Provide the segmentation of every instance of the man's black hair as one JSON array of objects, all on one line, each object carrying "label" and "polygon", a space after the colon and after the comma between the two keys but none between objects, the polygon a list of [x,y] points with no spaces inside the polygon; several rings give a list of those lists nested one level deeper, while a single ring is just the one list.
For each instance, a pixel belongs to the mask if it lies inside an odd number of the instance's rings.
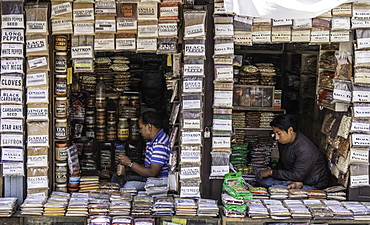
[{"label": "man's black hair", "polygon": [[163,116],[162,117],[159,113],[152,111],[147,111],[141,114],[141,120],[144,125],[150,124],[157,128],[158,129],[162,129],[164,127]]},{"label": "man's black hair", "polygon": [[270,123],[271,128],[272,127],[276,127],[279,129],[287,132],[290,127],[292,127],[294,132],[295,131],[297,130],[297,125],[294,115],[284,114],[276,116]]}]

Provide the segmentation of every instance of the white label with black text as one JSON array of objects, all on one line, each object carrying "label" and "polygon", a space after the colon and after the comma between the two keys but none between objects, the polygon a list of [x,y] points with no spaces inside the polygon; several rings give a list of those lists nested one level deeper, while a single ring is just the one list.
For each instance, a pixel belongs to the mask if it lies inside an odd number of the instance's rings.
[{"label": "white label with black text", "polygon": [[230,137],[213,137],[212,140],[212,148],[229,148],[231,146],[231,142]]},{"label": "white label with black text", "polygon": [[205,45],[203,44],[186,44],[185,47],[185,56],[205,56]]},{"label": "white label with black text", "polygon": [[200,191],[199,187],[189,187],[181,186],[180,191],[180,196],[181,198],[192,197],[200,197]]},{"label": "white label with black text", "polygon": [[202,92],[202,84],[203,84],[202,80],[184,80],[183,83],[183,92],[187,93],[194,92],[194,93],[197,92]]},{"label": "white label with black text", "polygon": [[27,167],[47,167],[48,165],[47,155],[40,155],[30,156],[31,155],[27,156]]},{"label": "white label with black text", "polygon": [[24,28],[24,18],[23,14],[11,14],[9,15],[3,15],[1,16],[2,22],[1,27],[4,28]]},{"label": "white label with black text", "polygon": [[158,25],[139,25],[138,28],[138,36],[139,38],[152,37],[157,37],[158,35]]},{"label": "white label with black text", "polygon": [[113,0],[113,2],[106,2],[96,1],[95,4],[95,13],[98,14],[116,14],[116,4]]},{"label": "white label with black text", "polygon": [[23,157],[23,148],[2,148],[1,155],[1,160],[6,162],[13,161],[19,162],[23,162],[24,158]]},{"label": "white label with black text", "polygon": [[37,90],[31,89],[32,90],[28,89],[27,92],[27,104],[30,103],[48,103],[48,90],[47,88],[45,89],[39,89]]},{"label": "white label with black text", "polygon": [[47,33],[47,22],[45,21],[26,21],[26,33]]},{"label": "white label with black text", "polygon": [[201,100],[183,100],[183,109],[200,109],[201,107]]},{"label": "white label with black text", "polygon": [[3,163],[3,176],[24,176],[24,163],[22,162],[6,162],[8,163]]},{"label": "white label with black text", "polygon": [[31,59],[27,61],[30,69],[35,69],[39,67],[42,67],[48,65],[48,61],[47,61],[46,57],[39,57],[41,58],[37,58]]},{"label": "white label with black text", "polygon": [[180,172],[180,179],[185,179],[196,178],[200,178],[200,167],[181,167]]},{"label": "white label with black text", "polygon": [[370,123],[362,122],[360,122],[352,121],[351,126],[351,131],[357,131],[370,132]]},{"label": "white label with black text", "polygon": [[45,51],[47,50],[47,43],[48,43],[46,39],[33,39],[29,40],[26,40],[26,52],[28,53],[32,52]]},{"label": "white label with black text", "polygon": [[350,175],[350,186],[369,186],[369,176],[367,173],[366,175],[362,175],[354,176]]},{"label": "white label with black text", "polygon": [[81,9],[73,9],[73,20],[74,22],[81,21],[94,21],[94,9],[92,8],[85,8]]},{"label": "white label with black text", "polygon": [[232,120],[220,119],[213,119],[213,129],[216,130],[228,130],[226,131],[232,130]]},{"label": "white label with black text", "polygon": [[204,24],[198,24],[194,25],[185,27],[185,38],[196,37],[200,37],[205,36],[205,29]]},{"label": "white label with black text", "polygon": [[352,141],[352,145],[355,146],[361,146],[365,147],[370,145],[370,135],[368,134],[363,134],[353,133],[351,136]]},{"label": "white label with black text", "polygon": [[23,67],[23,59],[19,58],[1,58],[1,73],[22,73],[24,72]]},{"label": "white label with black text", "polygon": [[72,58],[93,58],[93,50],[92,46],[80,46],[76,47],[72,47],[71,50],[71,54]]},{"label": "white label with black text", "polygon": [[3,118],[23,118],[23,106],[21,105],[0,105],[0,117]]},{"label": "white label with black text", "polygon": [[44,85],[47,84],[47,73],[43,72],[39,72],[41,73],[35,73],[27,74],[26,77],[26,85],[27,87],[32,86]]},{"label": "white label with black text", "polygon": [[204,75],[204,64],[184,64],[184,74],[182,75],[187,76],[191,76]]},{"label": "white label with black text", "polygon": [[215,24],[215,36],[230,36],[234,35],[234,28],[233,24]]},{"label": "white label with black text", "polygon": [[23,81],[22,77],[15,74],[14,75],[2,74],[1,77],[0,84],[0,88],[5,89],[15,89],[22,90],[23,86]]},{"label": "white label with black text", "polygon": [[181,137],[182,144],[201,144],[201,131],[183,131]]},{"label": "white label with black text", "polygon": [[140,51],[156,51],[157,49],[157,39],[137,39],[137,50]]},{"label": "white label with black text", "polygon": [[183,150],[182,149],[180,158],[181,160],[179,161],[184,162],[201,162],[201,151],[190,151]]},{"label": "white label with black text", "polygon": [[23,54],[23,44],[11,44],[3,43],[1,46],[1,57],[24,57]]},{"label": "white label with black text", "polygon": [[94,42],[94,50],[113,50],[114,48],[114,39],[95,39]]},{"label": "white label with black text", "polygon": [[351,162],[368,163],[369,161],[369,150],[361,150],[351,149],[350,152],[350,162],[353,161]]},{"label": "white label with black text", "polygon": [[28,145],[29,147],[38,146],[48,147],[49,145],[49,139],[48,135],[28,135],[27,140]]},{"label": "white label with black text", "polygon": [[73,24],[74,28],[74,35],[94,35],[94,27],[95,27],[94,23],[75,23]]},{"label": "white label with black text", "polygon": [[14,133],[22,132],[24,131],[23,122],[23,120],[21,119],[1,119],[0,132],[16,132]]},{"label": "white label with black text", "polygon": [[183,119],[183,128],[186,129],[200,129],[201,127],[201,123],[200,119]]},{"label": "white label with black text", "polygon": [[228,165],[226,166],[211,166],[211,172],[210,176],[223,176],[228,173],[229,173],[229,167]]},{"label": "white label with black text", "polygon": [[56,4],[51,6],[51,14],[52,18],[54,16],[63,15],[61,14],[71,13],[72,11],[71,3],[69,2],[64,2],[66,3]]},{"label": "white label with black text", "polygon": [[370,117],[370,107],[362,107],[354,106],[353,109],[354,117]]},{"label": "white label with black text", "polygon": [[214,49],[214,54],[217,55],[223,55],[228,54],[226,55],[233,54],[234,54],[234,43],[232,42],[228,43],[222,44],[215,44]]},{"label": "white label with black text", "polygon": [[135,50],[136,48],[136,38],[116,38],[116,50]]},{"label": "white label with black text", "polygon": [[95,23],[95,31],[98,32],[115,32],[116,30],[116,21],[114,20],[96,20]]},{"label": "white label with black text", "polygon": [[137,30],[137,21],[135,20],[117,20],[117,31],[133,30]]},{"label": "white label with black text", "polygon": [[159,36],[177,36],[178,34],[178,27],[177,23],[159,23],[158,26],[158,32]]},{"label": "white label with black text", "polygon": [[37,176],[35,177],[27,177],[27,188],[32,189],[43,188],[47,188],[48,186],[48,177],[46,176]]},{"label": "white label with black text", "polygon": [[350,91],[346,91],[342,90],[334,89],[333,94],[333,99],[349,102],[351,102],[352,96],[352,92]]},{"label": "white label with black text", "polygon": [[1,42],[4,43],[24,43],[25,38],[24,37],[24,30],[22,29],[2,29],[2,37]]},{"label": "white label with black text", "polygon": [[48,118],[48,108],[33,108],[27,107],[27,120],[47,120]]},{"label": "white label with black text", "polygon": [[22,95],[23,97],[23,92],[20,90],[8,90],[2,89],[4,90],[0,90],[0,103],[9,103],[22,104],[23,102]]},{"label": "white label with black text", "polygon": [[24,135],[22,134],[11,134],[5,133],[1,135],[1,147],[7,147],[5,146],[14,147],[23,147],[23,141]]},{"label": "white label with black text", "polygon": [[311,31],[311,42],[328,43],[330,40],[330,31],[328,30],[326,31]]},{"label": "white label with black text", "polygon": [[52,32],[55,33],[66,33],[66,31],[72,31],[72,20],[62,19],[58,19],[56,20],[52,20]]}]

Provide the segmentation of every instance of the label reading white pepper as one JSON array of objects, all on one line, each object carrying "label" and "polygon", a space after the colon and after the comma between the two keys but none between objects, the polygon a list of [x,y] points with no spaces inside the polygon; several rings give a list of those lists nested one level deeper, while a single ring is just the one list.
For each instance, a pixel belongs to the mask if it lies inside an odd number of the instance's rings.
[{"label": "label reading white pepper", "polygon": [[1,57],[18,57],[22,58],[23,56],[23,44],[11,44],[3,43],[1,46]]},{"label": "label reading white pepper", "polygon": [[23,106],[21,105],[0,105],[0,117],[3,118],[23,118]]}]

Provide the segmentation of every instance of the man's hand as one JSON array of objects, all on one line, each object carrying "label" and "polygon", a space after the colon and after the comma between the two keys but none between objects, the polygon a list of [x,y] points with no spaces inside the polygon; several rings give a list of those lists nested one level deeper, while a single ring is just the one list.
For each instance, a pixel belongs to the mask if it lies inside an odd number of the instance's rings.
[{"label": "man's hand", "polygon": [[261,179],[265,177],[268,177],[272,175],[272,170],[262,170],[258,172],[258,177]]},{"label": "man's hand", "polygon": [[303,187],[303,183],[301,182],[290,182],[287,187],[287,189],[301,189]]},{"label": "man's hand", "polygon": [[118,154],[118,159],[120,163],[121,164],[125,166],[126,166],[131,162],[130,158],[124,155],[120,154],[119,156]]}]

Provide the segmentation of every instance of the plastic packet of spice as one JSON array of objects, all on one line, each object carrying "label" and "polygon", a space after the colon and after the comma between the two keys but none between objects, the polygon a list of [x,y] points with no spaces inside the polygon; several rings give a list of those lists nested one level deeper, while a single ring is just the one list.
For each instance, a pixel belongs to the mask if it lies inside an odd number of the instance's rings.
[{"label": "plastic packet of spice", "polygon": [[48,148],[46,147],[28,147],[27,150],[27,168],[34,167],[48,167]]},{"label": "plastic packet of spice", "polygon": [[46,35],[49,34],[48,29],[48,25],[47,20],[48,22],[47,14],[48,16],[48,8],[46,4],[42,4],[34,5],[28,4],[25,6],[26,20],[26,35],[33,34],[42,34]]},{"label": "plastic packet of spice", "polygon": [[49,48],[48,50],[49,43],[48,45],[48,40],[47,36],[38,34],[33,34],[35,35],[27,35],[26,38],[26,56],[37,55],[48,55],[49,53]]},{"label": "plastic packet of spice", "polygon": [[333,97],[334,101],[338,102],[351,102],[352,98],[352,85],[351,81],[347,81],[335,79],[333,81],[333,86],[334,88],[333,93]]},{"label": "plastic packet of spice", "polygon": [[32,103],[49,103],[49,95],[48,86],[44,86],[46,85],[42,86],[36,86],[28,87],[27,89],[26,98],[27,96],[26,102],[27,104]]},{"label": "plastic packet of spice", "polygon": [[54,19],[51,21],[52,25],[52,33],[53,35],[60,34],[72,34],[73,32],[72,19]]},{"label": "plastic packet of spice", "polygon": [[22,1],[2,1],[1,4],[1,9],[2,19],[1,28],[24,28],[23,3],[24,4]]},{"label": "plastic packet of spice", "polygon": [[158,19],[158,3],[156,2],[151,1],[151,2],[148,1],[144,2],[142,1],[138,3],[138,17],[139,21],[141,19],[145,20],[150,19],[154,19],[154,20]]},{"label": "plastic packet of spice", "polygon": [[184,60],[183,77],[190,76],[204,76],[204,59],[186,58]]},{"label": "plastic packet of spice", "polygon": [[354,165],[350,165],[350,179],[349,186],[350,188],[367,187],[369,186],[369,166],[365,164],[356,164]]},{"label": "plastic packet of spice", "polygon": [[352,118],[351,128],[350,131],[353,132],[369,133],[370,131],[370,120],[365,118]]},{"label": "plastic packet of spice", "polygon": [[201,110],[203,106],[203,102],[202,99],[203,99],[202,95],[196,94],[198,95],[193,95],[189,94],[187,95],[183,95],[182,98],[182,109],[185,110]]},{"label": "plastic packet of spice", "polygon": [[172,2],[174,3],[161,3],[160,6],[160,11],[159,20],[176,20],[179,18],[178,3],[176,2]]},{"label": "plastic packet of spice", "polygon": [[252,23],[253,19],[252,17],[236,15],[234,17],[233,23],[235,32],[236,31],[252,31]]},{"label": "plastic packet of spice", "polygon": [[337,51],[336,50],[335,55],[337,62],[337,64],[335,73],[335,77],[339,79],[346,80],[350,80],[352,77],[353,70],[352,69],[352,55],[350,52],[342,51]]},{"label": "plastic packet of spice", "polygon": [[76,22],[94,22],[94,4],[90,3],[74,2],[73,5],[73,21]]},{"label": "plastic packet of spice", "polygon": [[27,121],[27,132],[28,130],[27,141],[28,147],[32,147],[39,146],[49,147],[49,122],[47,121],[41,121],[37,122],[31,121]]},{"label": "plastic packet of spice", "polygon": [[51,4],[51,16],[50,18],[54,20],[55,19],[61,19],[72,20],[72,3],[70,2],[66,2],[52,1]]},{"label": "plastic packet of spice", "polygon": [[201,10],[197,11],[193,10],[184,10],[184,11],[183,15],[185,28],[184,29],[184,38],[206,37],[205,36],[206,29],[205,27],[205,23],[206,11]]},{"label": "plastic packet of spice", "polygon": [[49,65],[49,57],[47,56],[30,56],[28,57],[27,58],[27,72],[32,71],[48,71],[50,70]]},{"label": "plastic packet of spice", "polygon": [[70,174],[74,174],[79,172],[80,170],[80,165],[78,155],[78,150],[76,146],[74,144],[67,149],[68,155],[68,170]]}]

